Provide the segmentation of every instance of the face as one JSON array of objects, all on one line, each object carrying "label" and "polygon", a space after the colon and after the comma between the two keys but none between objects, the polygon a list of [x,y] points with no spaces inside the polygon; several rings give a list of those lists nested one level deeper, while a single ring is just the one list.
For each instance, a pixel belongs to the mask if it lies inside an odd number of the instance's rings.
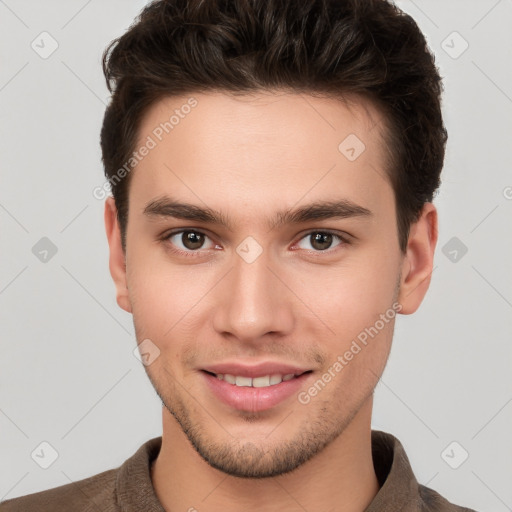
[{"label": "face", "polygon": [[[415,293],[406,300],[402,288],[411,287],[412,263],[399,250],[393,189],[385,175],[381,117],[370,105],[304,95],[266,92],[235,98],[219,92],[163,99],[147,112],[140,127],[138,147],[147,144],[152,147],[131,172],[125,267],[116,263],[120,253],[117,223],[110,221],[111,270],[117,285],[119,305],[132,313],[138,343],[145,341],[154,360],[145,369],[164,405],[200,455],[212,466],[232,475],[247,477],[273,476],[293,470],[335,440],[367,404],[388,358],[396,312],[403,308],[413,310],[419,303]],[[178,109],[172,128],[161,128]]]}]

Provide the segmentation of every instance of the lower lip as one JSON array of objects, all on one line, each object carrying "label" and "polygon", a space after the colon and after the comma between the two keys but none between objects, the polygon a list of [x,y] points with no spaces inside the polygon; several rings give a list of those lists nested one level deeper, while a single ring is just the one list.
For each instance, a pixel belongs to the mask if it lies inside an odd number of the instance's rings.
[{"label": "lower lip", "polygon": [[306,373],[287,381],[284,381],[278,384],[261,388],[237,386],[220,379],[218,377],[202,371],[202,373],[210,389],[218,399],[234,409],[246,411],[257,412],[264,411],[276,406],[298,392],[311,373]]}]

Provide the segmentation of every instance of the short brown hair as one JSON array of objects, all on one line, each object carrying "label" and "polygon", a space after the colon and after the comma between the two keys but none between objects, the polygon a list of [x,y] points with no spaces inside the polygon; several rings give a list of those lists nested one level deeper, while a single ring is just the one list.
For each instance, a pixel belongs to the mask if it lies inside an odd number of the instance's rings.
[{"label": "short brown hair", "polygon": [[[371,100],[381,108],[386,121],[386,138],[389,156],[386,172],[394,189],[400,249],[405,252],[411,223],[417,221],[425,202],[430,202],[439,186],[447,136],[441,113],[442,82],[424,37],[414,20],[387,0],[156,0],[146,6],[125,34],[110,43],[103,54],[103,71],[112,97],[105,113],[101,134],[102,158],[106,176],[110,183],[118,170],[128,162],[134,150],[141,118],[151,105],[164,97],[195,92],[222,91],[238,93],[272,89],[288,89],[302,93],[323,93],[330,96],[356,95]],[[124,249],[126,245],[130,173],[126,178],[113,183],[112,191],[116,203]]]}]

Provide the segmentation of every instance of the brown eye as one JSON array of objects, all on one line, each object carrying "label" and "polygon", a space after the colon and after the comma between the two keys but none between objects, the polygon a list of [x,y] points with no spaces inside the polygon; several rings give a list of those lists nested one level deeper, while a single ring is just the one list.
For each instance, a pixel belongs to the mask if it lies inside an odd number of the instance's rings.
[{"label": "brown eye", "polygon": [[333,239],[333,235],[329,233],[323,233],[320,232],[316,233],[311,233],[310,238],[311,245],[314,249],[319,250],[324,250],[329,249],[332,244]]},{"label": "brown eye", "polygon": [[202,233],[191,231],[182,232],[181,241],[184,247],[188,249],[193,250],[201,248],[204,243],[205,237]]},{"label": "brown eye", "polygon": [[208,236],[201,232],[193,230],[181,230],[166,236],[164,239],[183,252],[199,252],[200,249],[210,249],[215,248],[215,244],[213,242]]},{"label": "brown eye", "polygon": [[343,245],[349,243],[342,236],[326,231],[312,231],[301,239],[297,245],[299,248],[317,252],[326,251],[339,245]]}]

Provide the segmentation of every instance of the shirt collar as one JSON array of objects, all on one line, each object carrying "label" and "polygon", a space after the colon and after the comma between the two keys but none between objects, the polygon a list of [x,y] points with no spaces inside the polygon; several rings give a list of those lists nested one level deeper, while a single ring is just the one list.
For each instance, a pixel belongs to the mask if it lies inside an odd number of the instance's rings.
[{"label": "shirt collar", "polygon": [[117,504],[122,512],[138,512],[142,511],[149,512],[165,512],[154,490],[151,479],[151,464],[156,458],[161,448],[162,436],[151,439],[143,444],[134,455],[125,461],[119,469],[116,482],[116,492]]},{"label": "shirt collar", "polygon": [[398,439],[391,434],[377,430],[372,430],[372,454],[375,471],[380,485],[379,491],[365,512],[399,512],[407,505],[407,512],[414,512],[419,511],[420,497],[418,483],[414,475],[408,458],[402,445]]}]

